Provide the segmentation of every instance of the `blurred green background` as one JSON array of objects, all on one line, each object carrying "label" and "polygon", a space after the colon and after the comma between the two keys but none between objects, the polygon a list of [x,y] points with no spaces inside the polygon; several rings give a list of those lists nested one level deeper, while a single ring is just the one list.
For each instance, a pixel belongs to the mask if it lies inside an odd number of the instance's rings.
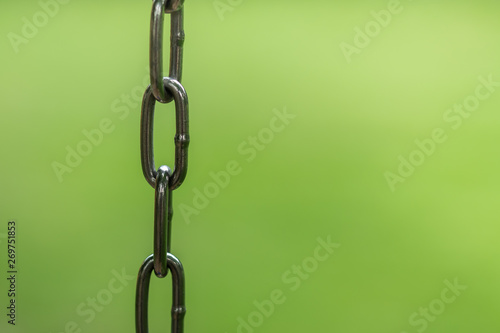
[{"label": "blurred green background", "polygon": [[[187,298],[186,332],[258,333],[273,332],[440,332],[498,332],[499,290],[499,159],[500,92],[494,83],[484,87],[479,78],[500,82],[499,5],[493,1],[314,1],[185,1],[186,35],[183,84],[189,94],[191,127],[188,176],[183,186],[174,192],[173,253],[182,260],[186,272]],[[2,1],[0,19],[1,128],[0,167],[1,332],[45,333],[78,332],[134,332],[135,277],[143,259],[152,252],[154,191],[143,179],[139,156],[140,99],[147,80],[150,1],[71,1],[48,8],[36,1]],[[17,221],[17,326],[7,325],[6,232],[8,220]],[[150,332],[170,331],[170,279],[151,278]],[[173,105],[159,105],[156,117],[155,149],[157,163],[172,164],[174,124]],[[68,149],[85,151],[70,167],[67,162]],[[436,127],[447,140],[429,143]],[[329,252],[317,246],[329,241],[341,245]],[[475,111],[448,111],[456,105],[465,103]],[[222,176],[228,165],[239,166],[232,176]],[[275,120],[276,114],[290,115],[286,123]],[[67,167],[57,176],[54,162]],[[89,145],[85,133],[94,133],[94,144]],[[23,27],[38,21],[37,32]],[[96,134],[103,122],[108,133]],[[450,290],[449,283],[467,287]],[[214,182],[213,173],[219,174],[219,186]]]}]

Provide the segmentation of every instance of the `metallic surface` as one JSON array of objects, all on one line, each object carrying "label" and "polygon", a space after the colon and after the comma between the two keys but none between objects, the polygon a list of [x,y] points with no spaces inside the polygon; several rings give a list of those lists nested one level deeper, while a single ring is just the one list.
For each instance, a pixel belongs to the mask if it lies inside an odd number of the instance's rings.
[{"label": "metallic surface", "polygon": [[[186,312],[185,301],[185,280],[183,267],[180,261],[174,255],[167,253],[167,262],[168,268],[171,272],[172,280],[172,299],[171,318],[172,316],[171,329],[172,333],[183,333],[183,320]],[[148,309],[149,289],[151,274],[153,270],[153,255],[146,258],[139,271],[136,292],[136,333],[148,333]]]},{"label": "metallic surface", "polygon": [[168,186],[171,172],[169,166],[161,166],[157,172],[157,176],[155,192],[154,228],[154,248],[153,252],[154,258],[154,270],[156,275],[161,278],[165,277],[168,273],[167,264],[167,252],[170,252],[170,242],[172,210],[172,192]]},{"label": "metallic surface", "polygon": [[170,61],[169,77],[181,82],[182,76],[183,48],[185,37],[183,26],[183,10],[181,1],[154,0],[151,17],[150,48],[150,75],[152,90],[156,100],[162,103],[167,103],[172,101],[173,96],[163,87],[163,42],[164,20],[165,12],[171,12]]},{"label": "metallic surface", "polygon": [[[176,133],[174,138],[175,146],[175,160],[174,169],[170,181],[169,188],[173,190],[179,187],[185,179],[187,172],[188,145],[190,141],[189,134],[188,100],[187,95],[182,85],[174,79],[166,78],[163,80],[165,88],[174,96],[176,115]],[[157,173],[154,160],[153,143],[153,137],[154,115],[156,100],[152,92],[151,87],[148,87],[143,97],[141,119],[141,158],[143,173],[150,186],[155,187]]]},{"label": "metallic surface", "polygon": [[170,13],[178,10],[183,6],[184,0],[167,0],[165,4],[165,13]]},{"label": "metallic surface", "polygon": [[[188,146],[190,141],[189,132],[188,99],[185,89],[180,82],[182,74],[182,49],[184,41],[183,20],[183,0],[153,0],[151,19],[150,50],[150,69],[151,85],[147,87],[143,99],[141,109],[140,144],[142,170],[147,181],[155,190],[154,219],[154,235],[153,254],[146,258],[140,269],[137,280],[135,313],[136,317],[136,333],[148,333],[148,305],[150,280],[153,270],[158,277],[163,278],[171,271],[173,294],[171,333],[179,333],[183,332],[183,321],[186,310],[184,301],[185,297],[184,272],[181,262],[171,253],[171,222],[173,213],[172,204],[172,191],[179,187],[185,179],[187,172]],[[175,156],[173,172],[168,166],[163,165],[156,169],[154,158],[153,139],[155,106],[157,101],[163,103],[174,101],[175,106],[176,132],[174,137],[175,149]],[[169,77],[163,77],[163,26],[165,13],[171,13],[170,69]]]}]

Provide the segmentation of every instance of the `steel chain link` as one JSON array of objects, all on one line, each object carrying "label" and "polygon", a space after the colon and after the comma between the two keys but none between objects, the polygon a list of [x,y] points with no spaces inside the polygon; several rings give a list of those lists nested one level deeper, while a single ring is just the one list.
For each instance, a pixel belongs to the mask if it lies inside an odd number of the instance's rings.
[{"label": "steel chain link", "polygon": [[[148,333],[148,310],[149,288],[152,271],[158,277],[163,278],[171,271],[173,295],[171,332],[178,333],[183,332],[183,320],[186,310],[184,301],[185,297],[184,271],[180,260],[170,253],[171,245],[172,192],[181,185],[187,174],[188,147],[190,139],[189,134],[188,99],[185,89],[180,82],[182,74],[182,61],[184,37],[183,22],[183,0],[153,0],[150,31],[150,74],[151,84],[147,88],[142,101],[140,135],[141,162],[144,176],[149,184],[155,189],[154,231],[153,254],[146,258],[139,271],[137,283],[135,313],[137,333]],[[172,101],[175,103],[176,132],[174,139],[175,147],[174,171],[164,164],[156,169],[154,158],[153,140],[155,102],[168,103]],[[170,61],[169,77],[163,77],[163,30],[165,13],[170,14],[171,18]]]}]

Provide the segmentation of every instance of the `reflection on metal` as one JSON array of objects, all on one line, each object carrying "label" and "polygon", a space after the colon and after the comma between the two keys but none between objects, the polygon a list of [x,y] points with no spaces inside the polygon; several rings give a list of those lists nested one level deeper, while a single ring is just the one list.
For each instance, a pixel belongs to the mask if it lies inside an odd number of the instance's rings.
[{"label": "reflection on metal", "polygon": [[[171,315],[172,319],[171,328],[171,333],[183,333],[183,320],[186,312],[185,303],[185,281],[183,268],[181,263],[173,254],[167,253],[167,264],[172,276],[172,302]],[[136,293],[136,333],[148,333],[148,307],[149,289],[151,274],[153,270],[153,255],[147,257],[140,269],[138,277]]]},{"label": "reflection on metal", "polygon": [[[172,191],[181,186],[187,174],[188,146],[190,141],[189,132],[188,99],[186,92],[181,83],[182,71],[182,61],[184,37],[183,22],[183,0],[153,0],[151,19],[150,48],[150,73],[151,85],[147,87],[143,98],[141,115],[140,136],[141,160],[143,173],[147,181],[155,190],[154,227],[154,235],[153,254],[146,258],[140,269],[137,282],[135,316],[137,333],[148,333],[148,305],[150,280],[153,270],[159,278],[166,277],[169,271],[171,272],[173,293],[172,308],[172,333],[183,333],[183,320],[186,312],[185,303],[185,284],[183,267],[180,261],[171,252],[171,222],[173,213],[172,204]],[[172,101],[175,105],[176,132],[174,137],[175,147],[175,158],[173,171],[167,165],[162,165],[156,170],[153,145],[154,115],[156,102],[167,103]],[[165,13],[171,14],[170,70],[168,78],[163,76],[163,30]]]}]

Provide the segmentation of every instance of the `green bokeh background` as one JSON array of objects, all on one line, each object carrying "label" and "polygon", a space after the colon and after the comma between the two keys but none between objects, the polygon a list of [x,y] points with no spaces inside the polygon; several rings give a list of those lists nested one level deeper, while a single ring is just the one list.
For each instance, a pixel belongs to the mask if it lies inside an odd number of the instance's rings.
[{"label": "green bokeh background", "polygon": [[[475,92],[479,75],[500,81],[499,6],[496,1],[402,1],[403,11],[348,63],[338,45],[353,42],[356,27],[363,27],[372,20],[370,12],[387,8],[387,1],[240,1],[220,17],[211,1],[186,1],[185,20],[186,35],[183,83],[189,95],[191,126],[190,165],[185,184],[174,193],[173,252],[183,261],[187,280],[186,332],[252,333],[238,328],[238,317],[248,319],[256,309],[254,302],[267,300],[274,289],[282,290],[287,300],[251,331],[264,332],[417,332],[422,326],[411,326],[408,317],[442,296],[446,280],[457,280],[468,288],[424,329],[427,333],[499,332],[499,227],[498,223],[500,191],[499,124],[500,92],[495,92],[455,130],[443,118],[446,110]],[[77,314],[77,306],[107,289],[114,270],[135,276],[143,259],[152,252],[154,191],[142,177],[139,155],[139,92],[121,120],[112,105],[123,96],[144,90],[143,80],[147,77],[150,4],[146,1],[73,1],[60,7],[59,12],[15,53],[7,36],[11,31],[20,35],[24,17],[30,20],[41,8],[37,1],[2,1],[0,18],[1,129],[0,133],[1,309],[0,332],[61,333],[69,321],[78,325],[74,332],[134,332],[135,281],[131,281],[91,318]],[[392,193],[383,173],[397,172],[400,154],[407,158],[417,147],[414,141],[428,139],[435,128],[443,128],[448,138]],[[7,295],[5,234],[8,220],[18,221],[17,326],[6,324]],[[111,120],[114,128],[71,173],[65,173],[59,182],[51,163],[65,161],[68,146],[74,148],[86,138],[81,131],[94,129],[106,118]],[[193,205],[194,193],[213,181],[209,173],[222,171],[234,159],[242,169],[197,215],[183,216],[179,204]],[[150,332],[169,331],[170,279],[151,279]],[[269,126],[275,110],[285,110],[296,117],[249,162],[237,147]],[[281,276],[313,255],[321,236],[342,245],[306,277],[295,291]],[[157,106],[155,142],[157,161],[171,164],[173,153],[173,105]]]}]

